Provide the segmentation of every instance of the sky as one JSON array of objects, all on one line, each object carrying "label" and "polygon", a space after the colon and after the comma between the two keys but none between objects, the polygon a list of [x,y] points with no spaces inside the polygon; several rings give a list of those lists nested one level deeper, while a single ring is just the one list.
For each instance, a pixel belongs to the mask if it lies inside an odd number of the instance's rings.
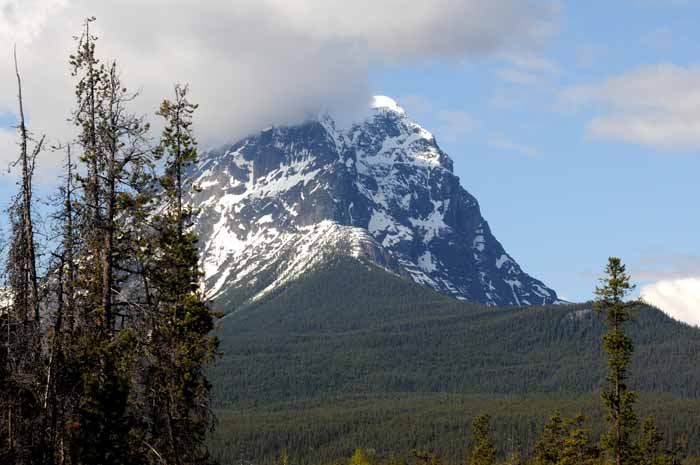
[{"label": "sky", "polygon": [[[67,62],[84,17],[95,15],[99,54],[107,61],[117,57],[124,83],[141,94],[133,106],[136,113],[152,116],[160,100],[171,94],[174,82],[188,82],[199,105],[197,128],[202,146],[228,143],[265,126],[294,123],[323,111],[351,121],[376,94],[392,96],[418,122],[434,133],[440,146],[450,155],[463,186],[476,197],[495,235],[527,272],[544,281],[568,301],[590,300],[608,256],[620,256],[626,264],[642,296],[682,321],[700,325],[700,181],[700,31],[700,2],[693,0],[558,0],[353,0],[210,0],[196,3],[183,0],[126,0],[116,3],[84,0],[0,0],[0,170],[3,174],[15,155],[16,94],[11,49],[17,44],[30,129],[54,142],[69,140],[73,80]],[[39,192],[46,193],[55,185],[60,153],[43,153],[38,172]],[[5,203],[14,188],[13,173],[0,175],[0,199]]]}]

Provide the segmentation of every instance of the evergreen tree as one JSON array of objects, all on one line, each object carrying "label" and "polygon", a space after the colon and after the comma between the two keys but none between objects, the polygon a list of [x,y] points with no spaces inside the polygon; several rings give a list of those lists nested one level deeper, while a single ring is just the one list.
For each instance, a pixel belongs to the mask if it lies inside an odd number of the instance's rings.
[{"label": "evergreen tree", "polygon": [[151,346],[156,363],[149,369],[147,383],[155,387],[151,390],[149,403],[153,409],[152,444],[168,462],[178,465],[204,463],[208,456],[205,438],[214,421],[209,407],[211,387],[204,372],[205,366],[215,359],[218,341],[209,334],[213,328],[213,314],[200,289],[201,275],[196,238],[190,228],[196,211],[184,201],[190,187],[184,181],[185,173],[197,160],[196,142],[192,133],[192,116],[197,106],[187,100],[187,86],[175,86],[175,101],[164,100],[158,113],[167,121],[156,155],[165,161],[164,174],[158,179],[162,190],[158,200],[160,206],[153,221],[156,232],[148,275],[151,292],[155,308]]},{"label": "evergreen tree", "polygon": [[86,175],[76,177],[82,194],[75,202],[75,228],[82,237],[79,265],[76,270],[76,284],[81,290],[74,295],[81,319],[73,355],[81,360],[80,402],[74,414],[72,439],[74,459],[87,463],[114,464],[127,462],[138,449],[130,450],[125,441],[133,430],[134,418],[140,416],[133,411],[133,405],[138,402],[140,376],[138,354],[140,322],[143,318],[143,299],[138,289],[125,288],[123,284],[133,280],[135,251],[141,250],[145,229],[143,221],[149,191],[145,187],[150,179],[151,155],[145,140],[149,126],[128,111],[128,105],[135,97],[121,83],[115,61],[108,67],[101,65],[95,54],[96,37],[89,30],[94,18],[85,20],[84,33],[78,39],[78,50],[71,58],[73,73],[79,79],[76,88],[76,108],[72,120],[81,130],[76,144],[83,150],[80,159],[86,166]]},{"label": "evergreen tree", "polygon": [[591,465],[595,463],[595,455],[590,446],[590,434],[588,430],[583,427],[585,417],[580,413],[573,418],[565,423],[566,434],[561,445],[561,452],[557,465]]},{"label": "evergreen tree", "polygon": [[480,414],[474,421],[471,428],[471,450],[469,460],[469,465],[493,465],[495,461],[496,452],[490,432],[490,423],[491,417],[487,414]]},{"label": "evergreen tree", "polygon": [[559,411],[557,410],[552,415],[547,423],[545,424],[543,433],[534,445],[534,463],[538,465],[555,465],[559,462],[564,440],[563,436],[564,432],[563,424],[563,420]]},{"label": "evergreen tree", "polygon": [[595,308],[603,317],[608,329],[603,339],[603,347],[608,356],[608,366],[609,370],[607,378],[608,385],[602,394],[607,410],[606,420],[609,424],[609,430],[601,439],[601,444],[615,460],[616,465],[631,464],[633,455],[633,435],[637,430],[637,418],[633,408],[637,395],[627,386],[628,370],[633,350],[631,338],[625,334],[622,325],[631,318],[631,310],[637,306],[637,302],[626,302],[625,298],[633,289],[625,267],[619,258],[611,257],[605,269],[606,276],[601,279],[601,284],[596,290]]},{"label": "evergreen tree", "polygon": [[637,456],[634,462],[640,465],[672,465],[674,462],[674,455],[663,449],[664,436],[658,430],[652,417],[647,417],[644,422],[643,427],[642,434],[637,443]]},{"label": "evergreen tree", "polygon": [[362,448],[356,448],[352,456],[348,461],[348,465],[371,465],[370,462]]}]

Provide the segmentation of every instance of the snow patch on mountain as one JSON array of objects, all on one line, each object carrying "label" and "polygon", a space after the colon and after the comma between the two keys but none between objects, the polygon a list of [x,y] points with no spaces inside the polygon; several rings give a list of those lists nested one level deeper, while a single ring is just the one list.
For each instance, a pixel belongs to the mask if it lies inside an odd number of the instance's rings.
[{"label": "snow patch on mountain", "polygon": [[385,96],[374,96],[371,104],[371,108],[376,109],[384,109],[398,113],[404,116],[405,110],[401,107],[400,107],[396,101],[389,97]]}]

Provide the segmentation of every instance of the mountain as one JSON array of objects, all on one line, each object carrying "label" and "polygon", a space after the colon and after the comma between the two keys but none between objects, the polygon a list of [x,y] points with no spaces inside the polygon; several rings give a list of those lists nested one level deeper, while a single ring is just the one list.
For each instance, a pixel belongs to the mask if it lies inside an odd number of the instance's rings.
[{"label": "mountain", "polygon": [[377,266],[457,299],[497,306],[547,304],[559,301],[555,292],[540,281],[526,274],[493,236],[475,198],[462,188],[449,156],[440,149],[433,135],[410,119],[404,110],[388,97],[376,97],[367,117],[343,130],[328,115],[294,126],[270,128],[229,146],[206,152],[190,176],[199,190],[191,200],[202,209],[196,227],[200,238],[207,293],[225,308],[256,301],[279,290],[338,254]]}]

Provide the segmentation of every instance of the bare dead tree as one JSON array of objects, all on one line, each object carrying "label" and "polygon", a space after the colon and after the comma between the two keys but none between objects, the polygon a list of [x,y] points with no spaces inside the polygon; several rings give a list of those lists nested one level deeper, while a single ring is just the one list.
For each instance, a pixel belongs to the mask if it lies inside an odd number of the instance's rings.
[{"label": "bare dead tree", "polygon": [[22,183],[20,194],[21,198],[24,235],[26,243],[26,258],[30,299],[29,303],[35,322],[39,323],[40,317],[36,257],[32,213],[32,180],[36,158],[42,149],[45,136],[42,136],[30,155],[28,151],[29,136],[25,122],[22,92],[22,84],[18,66],[16,45],[14,51],[14,62],[17,81],[18,93],[19,124],[18,128],[20,137],[20,158]]},{"label": "bare dead tree", "polygon": [[[43,414],[40,404],[42,388],[45,384],[44,341],[41,325],[41,316],[33,210],[33,176],[36,159],[43,147],[44,137],[34,140],[26,125],[21,79],[15,46],[14,63],[18,93],[18,118],[19,157],[13,165],[20,168],[19,191],[14,198],[9,210],[11,233],[10,246],[6,264],[8,280],[8,298],[10,302],[5,311],[6,337],[4,350],[7,385],[3,392],[3,416],[7,438],[7,453],[16,464],[40,461],[44,436],[39,431]],[[34,142],[33,148],[28,147]]]}]

